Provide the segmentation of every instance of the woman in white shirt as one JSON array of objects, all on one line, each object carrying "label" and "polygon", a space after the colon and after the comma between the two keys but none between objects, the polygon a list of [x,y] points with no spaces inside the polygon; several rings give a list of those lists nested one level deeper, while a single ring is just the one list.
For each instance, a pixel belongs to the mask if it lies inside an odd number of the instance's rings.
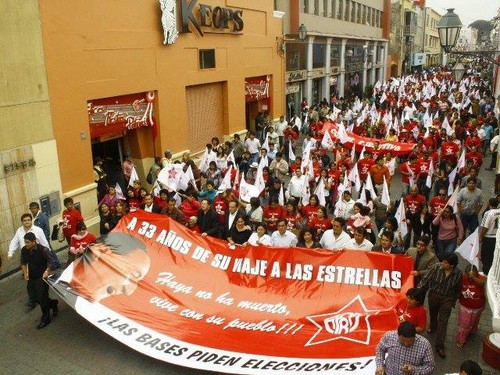
[{"label": "woman in white shirt", "polygon": [[271,238],[267,233],[267,228],[265,224],[264,223],[260,223],[259,225],[258,223],[256,230],[250,237],[247,242],[252,245],[255,246],[263,245],[264,246],[270,246],[271,244]]}]

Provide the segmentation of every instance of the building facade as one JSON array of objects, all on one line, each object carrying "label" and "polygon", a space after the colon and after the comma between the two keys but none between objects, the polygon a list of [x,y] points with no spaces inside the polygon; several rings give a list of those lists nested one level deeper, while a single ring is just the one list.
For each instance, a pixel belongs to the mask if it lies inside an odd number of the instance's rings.
[{"label": "building facade", "polygon": [[436,27],[442,15],[432,8],[426,6],[425,14],[424,51],[426,55],[426,62],[425,66],[429,66],[438,65],[441,63],[441,49],[438,32]]},{"label": "building facade", "polygon": [[[316,103],[333,95],[340,97],[362,96],[367,88],[379,80],[383,81],[386,77],[389,23],[389,1],[381,0],[365,0],[361,1],[341,0],[275,0],[276,8],[284,13],[284,28],[283,53],[286,57],[286,67],[285,86],[287,110],[288,115],[299,110],[302,98],[306,98],[309,104]],[[305,40],[298,40],[298,27],[303,24],[308,31]]]},{"label": "building facade", "polygon": [[461,27],[460,34],[456,45],[455,50],[460,51],[473,51],[478,49],[478,30],[474,28],[470,27]]},{"label": "building facade", "polygon": [[5,133],[0,142],[3,163],[0,173],[0,204],[2,257],[30,201],[39,201],[54,223],[60,215],[63,197],[73,197],[90,228],[98,223],[96,192],[93,173],[93,158],[99,156],[107,160],[118,175],[125,154],[129,153],[143,181],[155,157],[168,148],[175,154],[200,152],[213,136],[223,138],[252,127],[256,112],[267,110],[274,119],[284,109],[284,57],[276,48],[276,40],[282,36],[282,19],[275,13],[272,1],[208,0],[203,2],[183,0],[108,1],[102,0],[48,1],[26,0],[20,9],[18,1],[6,0],[6,7],[13,10],[1,15],[0,30],[11,53],[0,56],[3,78],[0,84],[0,122]]}]

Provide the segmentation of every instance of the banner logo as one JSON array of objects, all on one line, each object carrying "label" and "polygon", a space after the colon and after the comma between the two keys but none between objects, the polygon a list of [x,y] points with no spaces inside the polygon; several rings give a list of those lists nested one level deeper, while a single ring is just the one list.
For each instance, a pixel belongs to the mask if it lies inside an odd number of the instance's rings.
[{"label": "banner logo", "polygon": [[344,339],[350,341],[368,345],[370,341],[371,328],[369,320],[370,316],[378,314],[380,310],[367,310],[365,305],[360,296],[358,295],[338,311],[332,313],[310,316],[306,317],[319,329],[304,346],[318,345],[340,339]]}]

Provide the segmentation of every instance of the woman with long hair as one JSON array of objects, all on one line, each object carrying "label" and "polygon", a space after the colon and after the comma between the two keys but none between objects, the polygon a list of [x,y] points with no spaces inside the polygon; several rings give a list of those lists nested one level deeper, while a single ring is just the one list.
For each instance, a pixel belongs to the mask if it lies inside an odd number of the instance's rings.
[{"label": "woman with long hair", "polygon": [[305,218],[306,219],[308,224],[317,216],[317,211],[320,206],[318,196],[315,194],[311,194],[309,200],[309,204],[305,205],[302,209],[302,213]]},{"label": "woman with long hair", "polygon": [[298,240],[297,247],[299,247],[311,249],[321,248],[321,246],[317,240],[316,239],[317,234],[314,228],[304,227],[300,232],[298,236]]},{"label": "woman with long hair", "polygon": [[327,215],[327,211],[325,207],[321,206],[320,206],[317,211],[317,215],[316,216],[310,223],[310,227],[315,230],[316,234],[317,234],[317,238],[320,238],[325,231],[332,228],[332,225],[331,220]]}]

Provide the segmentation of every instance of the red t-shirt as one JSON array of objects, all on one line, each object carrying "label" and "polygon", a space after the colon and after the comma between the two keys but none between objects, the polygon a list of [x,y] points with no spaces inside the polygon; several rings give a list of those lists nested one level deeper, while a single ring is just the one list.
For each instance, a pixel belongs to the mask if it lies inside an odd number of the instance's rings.
[{"label": "red t-shirt", "polygon": [[84,220],[80,212],[76,209],[69,210],[65,209],[62,214],[63,223],[63,227],[64,237],[68,238],[77,233],[76,228],[77,224],[84,221]]},{"label": "red t-shirt", "polygon": [[217,196],[213,203],[213,207],[218,216],[219,223],[223,225],[224,225],[225,221],[225,216],[228,208],[228,204],[226,203],[225,199],[220,196]]},{"label": "red t-shirt", "polygon": [[415,196],[409,194],[405,196],[404,200],[405,206],[407,213],[413,215],[420,214],[422,210],[422,207],[425,201],[425,197],[422,195],[418,194]]},{"label": "red t-shirt", "polygon": [[457,159],[457,155],[460,150],[459,146],[454,142],[446,142],[441,145],[441,158],[452,163],[456,163]]},{"label": "red t-shirt", "polygon": [[433,197],[432,197],[429,203],[429,211],[431,215],[437,216],[440,211],[445,207],[448,200],[449,199],[445,196],[446,197],[441,197],[437,195]]},{"label": "red t-shirt", "polygon": [[297,229],[297,224],[299,223],[301,224],[303,220],[303,219],[302,215],[298,212],[288,213],[288,211],[287,210],[285,217],[285,218],[287,221],[287,229],[290,230]]},{"label": "red t-shirt", "polygon": [[[462,282],[459,300],[460,304],[467,308],[473,309],[477,309],[481,308],[485,305],[486,301],[485,292],[484,286],[480,286],[471,280],[466,274],[462,274]],[[486,278],[482,275],[478,275],[477,278],[483,280]]]},{"label": "red t-shirt", "polygon": [[[280,218],[284,218],[285,216],[285,210],[282,206],[278,206],[274,208],[270,207],[271,206],[266,206],[263,211],[263,219],[272,219],[276,220]],[[275,221],[271,221],[263,220],[267,223],[267,227],[268,231],[275,231],[277,228],[277,222]]]},{"label": "red t-shirt", "polygon": [[371,167],[375,164],[374,160],[371,158],[364,158],[360,160],[359,160],[357,164],[358,164],[358,168],[360,180],[363,182],[365,181],[369,172]]},{"label": "red t-shirt", "polygon": [[481,139],[477,136],[470,136],[466,138],[465,142],[465,146],[470,149],[473,144],[478,149],[482,148],[481,147]]},{"label": "red t-shirt", "polygon": [[419,178],[427,178],[430,166],[431,159],[426,159],[428,160],[422,159],[418,159],[416,165],[417,174]]},{"label": "red t-shirt", "polygon": [[331,219],[329,218],[324,218],[320,219],[317,216],[313,218],[309,224],[309,226],[313,228],[317,231],[319,231],[323,232],[327,230],[332,228]]},{"label": "red t-shirt", "polygon": [[408,162],[406,162],[401,165],[400,169],[401,173],[401,179],[402,183],[404,183],[409,184],[410,180],[410,171],[412,172],[415,179],[416,179],[417,175],[417,163],[416,163],[412,165]]},{"label": "red t-shirt", "polygon": [[77,234],[72,235],[70,244],[70,248],[75,248],[73,249],[79,250],[80,248],[85,249],[91,244],[95,242],[96,241],[96,237],[91,233],[88,232],[82,237]]},{"label": "red t-shirt", "polygon": [[415,327],[419,327],[425,329],[427,322],[427,316],[426,311],[424,307],[420,305],[413,307],[408,306],[406,297],[402,298],[397,304],[395,308],[396,313],[400,322],[406,321],[412,323]]},{"label": "red t-shirt", "polygon": [[311,223],[314,218],[317,217],[317,211],[319,207],[320,206],[312,206],[309,204],[305,206],[304,206],[302,210],[303,215],[306,217],[308,223]]},{"label": "red t-shirt", "polygon": [[473,163],[473,167],[479,169],[481,166],[483,162],[483,159],[481,153],[477,152],[470,152],[466,153],[465,157],[467,161],[471,159]]}]

